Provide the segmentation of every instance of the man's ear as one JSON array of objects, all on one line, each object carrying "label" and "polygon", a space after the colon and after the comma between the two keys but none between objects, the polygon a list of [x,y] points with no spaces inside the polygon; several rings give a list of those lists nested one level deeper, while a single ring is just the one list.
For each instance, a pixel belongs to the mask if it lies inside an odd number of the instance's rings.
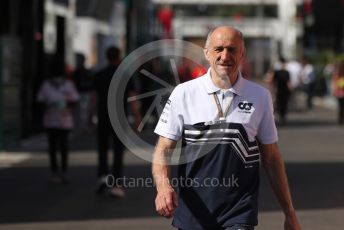
[{"label": "man's ear", "polygon": [[208,58],[209,50],[206,48],[203,49],[205,58],[207,61],[210,61],[209,56]]},{"label": "man's ear", "polygon": [[246,55],[246,50],[244,46],[243,48],[240,60],[241,64],[245,59]]},{"label": "man's ear", "polygon": [[242,59],[244,59],[246,55],[246,49],[247,48],[243,47],[242,55]]}]

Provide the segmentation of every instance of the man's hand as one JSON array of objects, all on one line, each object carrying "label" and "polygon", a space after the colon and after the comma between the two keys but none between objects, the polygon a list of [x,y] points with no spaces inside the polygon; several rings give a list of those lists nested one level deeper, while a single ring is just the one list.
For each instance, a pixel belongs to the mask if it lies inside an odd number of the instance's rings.
[{"label": "man's hand", "polygon": [[155,200],[156,210],[160,215],[165,217],[167,218],[171,218],[174,214],[175,209],[178,205],[178,200],[177,195],[174,189],[170,186],[166,186],[166,187],[159,189]]},{"label": "man's hand", "polygon": [[157,191],[157,195],[155,200],[156,210],[160,215],[170,219],[174,214],[176,207],[178,206],[177,195],[170,183],[169,180],[171,172],[170,165],[168,165],[168,160],[166,160],[166,157],[171,154],[177,143],[178,142],[164,137],[160,137],[157,144],[155,151],[153,155],[152,173],[156,184]]}]

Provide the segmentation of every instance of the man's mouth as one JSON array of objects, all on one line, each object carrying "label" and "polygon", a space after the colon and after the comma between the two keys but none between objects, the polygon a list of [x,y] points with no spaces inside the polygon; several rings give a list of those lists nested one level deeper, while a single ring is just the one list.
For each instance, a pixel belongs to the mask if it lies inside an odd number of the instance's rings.
[{"label": "man's mouth", "polygon": [[234,65],[230,64],[221,64],[217,65],[220,66],[222,68],[230,68]]}]

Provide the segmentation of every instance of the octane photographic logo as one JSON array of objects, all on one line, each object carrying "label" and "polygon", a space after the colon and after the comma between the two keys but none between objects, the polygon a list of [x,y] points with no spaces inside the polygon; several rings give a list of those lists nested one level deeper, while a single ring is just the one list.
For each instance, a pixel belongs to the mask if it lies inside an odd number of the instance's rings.
[{"label": "octane photographic logo", "polygon": [[[190,42],[174,39],[166,39],[152,42],[138,48],[128,55],[121,63],[117,69],[113,77],[109,87],[108,98],[108,110],[112,126],[119,138],[128,149],[137,156],[147,161],[152,162],[152,158],[154,150],[154,144],[146,142],[140,134],[151,118],[153,113],[156,112],[159,118],[167,101],[168,97],[176,85],[180,84],[180,78],[178,74],[177,62],[184,58],[192,61],[193,63],[202,66],[205,62],[203,48]],[[152,102],[142,115],[142,119],[137,130],[133,130],[127,117],[125,109],[126,107],[125,103],[129,103],[137,100],[139,101],[150,97]],[[159,86],[155,89],[135,96],[124,98],[126,95],[125,91],[130,79],[138,76],[142,81],[150,81]],[[214,147],[203,148],[202,153],[199,152],[192,157],[181,154],[183,146],[179,142],[173,153],[169,154],[166,160],[167,164],[176,165],[196,160],[210,151]],[[143,67],[154,59],[158,59],[165,60],[168,64],[173,76],[174,83],[167,82],[159,73],[155,73]]]}]

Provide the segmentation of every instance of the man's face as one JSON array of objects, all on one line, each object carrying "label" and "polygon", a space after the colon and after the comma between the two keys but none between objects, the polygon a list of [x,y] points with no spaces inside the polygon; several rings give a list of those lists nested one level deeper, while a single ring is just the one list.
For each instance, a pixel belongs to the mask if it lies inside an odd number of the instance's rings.
[{"label": "man's face", "polygon": [[243,42],[241,37],[237,31],[229,28],[218,28],[212,33],[208,47],[206,47],[204,51],[206,59],[209,61],[212,71],[212,73],[222,78],[225,77],[236,77],[237,72],[243,58],[244,52]]}]

